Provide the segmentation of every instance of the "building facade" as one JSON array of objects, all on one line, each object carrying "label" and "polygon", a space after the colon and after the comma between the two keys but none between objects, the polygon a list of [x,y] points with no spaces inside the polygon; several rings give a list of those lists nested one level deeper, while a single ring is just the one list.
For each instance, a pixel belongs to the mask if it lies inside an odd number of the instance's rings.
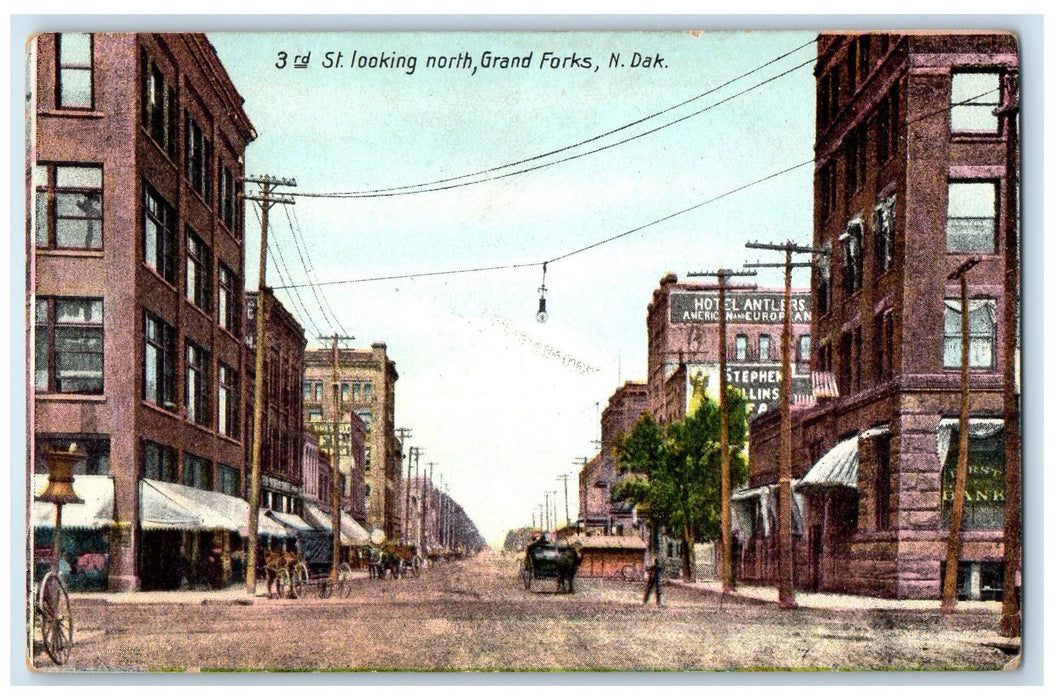
[{"label": "building facade", "polygon": [[41,448],[75,443],[89,454],[79,471],[112,477],[112,525],[100,531],[109,588],[127,590],[158,584],[165,562],[190,546],[229,546],[220,542],[187,542],[185,530],[144,528],[140,515],[140,479],[179,483],[195,490],[237,492],[244,482],[246,434],[240,408],[244,405],[245,369],[241,330],[244,265],[242,208],[237,196],[243,176],[245,147],[256,135],[237,91],[204,34],[42,34],[31,43],[28,117],[32,133],[27,158],[27,292],[33,377],[28,387],[33,469],[42,471]]},{"label": "building facade", "polygon": [[[839,396],[795,412],[793,470],[796,479],[795,578],[798,587],[904,598],[940,597],[957,454],[963,311],[969,312],[969,446],[959,594],[972,599],[1001,596],[1004,487],[1003,401],[1005,240],[1017,225],[1012,178],[1018,156],[1008,136],[1011,124],[993,111],[1008,100],[1007,77],[1017,74],[1019,49],[1012,34],[821,34],[818,42],[814,246],[829,250],[829,262],[812,273],[814,368],[835,375]],[[748,532],[739,531],[738,575],[743,579],[775,581],[773,528],[765,526],[776,502],[764,494],[778,477],[778,419],[773,414],[751,424],[751,492],[761,496],[740,500]],[[981,260],[968,274],[968,301],[950,274],[970,257]]]},{"label": "building facade", "polygon": [[[395,383],[398,378],[394,362],[388,357],[385,343],[374,343],[370,349],[338,349],[336,386],[334,386],[334,354],[332,349],[311,349],[306,352],[302,389],[304,420],[309,423],[322,421],[328,428],[334,419],[334,398],[338,401],[340,435],[348,438],[339,445],[339,469],[347,478],[347,495],[352,501],[352,513],[357,521],[368,529],[381,528],[389,540],[401,537],[402,454],[395,432]],[[330,430],[318,430],[321,448],[332,453]],[[362,436],[361,453],[355,442],[355,436]]]},{"label": "building facade", "polygon": [[[713,284],[681,283],[672,272],[663,277],[648,307],[648,372],[647,387],[648,409],[659,422],[671,422],[683,419],[694,394],[704,387],[710,397],[717,397],[720,338],[719,334],[718,295]],[[728,291],[725,299],[727,379],[746,394],[752,417],[778,407],[781,370],[784,291],[760,289],[749,291]],[[809,362],[811,352],[811,304],[808,290],[794,289],[791,298],[792,328],[792,393],[804,397],[812,395]]]}]

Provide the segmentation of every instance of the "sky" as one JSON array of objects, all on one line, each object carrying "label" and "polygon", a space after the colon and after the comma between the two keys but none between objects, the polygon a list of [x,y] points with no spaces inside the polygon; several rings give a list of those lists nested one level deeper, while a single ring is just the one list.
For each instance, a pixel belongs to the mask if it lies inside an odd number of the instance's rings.
[{"label": "sky", "polygon": [[[434,463],[434,475],[463,506],[489,543],[500,545],[508,529],[532,524],[548,494],[561,522],[565,514],[563,474],[569,474],[567,511],[577,518],[577,475],[583,459],[596,455],[600,412],[621,382],[646,379],[646,308],[663,274],[740,266],[759,257],[743,247],[748,240],[809,242],[811,235],[815,33],[763,31],[755,32],[388,33],[209,33],[259,136],[246,151],[246,174],[296,179],[297,187],[278,188],[296,203],[271,209],[267,282],[305,327],[310,348],[323,345],[317,335],[351,334],[353,348],[384,341],[397,369],[395,424],[413,431],[408,444],[422,449],[421,464]],[[256,288],[260,216],[254,206],[246,211],[246,287]],[[548,322],[535,321],[544,264]],[[320,197],[311,195],[385,190],[394,196]],[[711,202],[716,197],[802,163],[797,169]],[[762,271],[756,281],[764,287],[782,284],[777,272]],[[505,269],[444,275],[429,274],[482,267]],[[521,67],[502,68],[500,57],[520,59]],[[293,68],[296,58],[311,54],[306,68]],[[363,283],[356,279],[418,275]]]}]

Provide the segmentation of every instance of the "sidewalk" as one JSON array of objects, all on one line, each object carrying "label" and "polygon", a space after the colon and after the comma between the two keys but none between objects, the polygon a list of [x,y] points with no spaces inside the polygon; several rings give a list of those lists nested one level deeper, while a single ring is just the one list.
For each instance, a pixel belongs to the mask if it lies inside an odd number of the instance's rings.
[{"label": "sidewalk", "polygon": [[[259,599],[267,600],[266,580],[257,579],[255,595],[247,593],[244,582],[235,584],[222,589],[208,590],[153,591],[117,592],[106,591],[90,592],[70,592],[71,601],[111,605],[157,603],[192,604],[253,605]],[[366,571],[352,571],[352,580],[369,578]],[[315,597],[313,590],[310,597]]]},{"label": "sidewalk", "polygon": [[[914,611],[939,612],[941,601],[936,599],[893,599],[855,595],[794,591],[795,604],[800,608],[843,611],[859,610]],[[733,592],[726,594],[726,598],[739,601],[776,604],[778,600],[778,589],[774,586],[753,586],[738,584]],[[721,581],[711,580],[699,580],[691,584],[677,579],[669,579],[668,584],[719,596],[723,595]],[[989,613],[997,615],[1001,614],[1001,603],[997,601],[957,601],[956,610],[964,612]]]}]

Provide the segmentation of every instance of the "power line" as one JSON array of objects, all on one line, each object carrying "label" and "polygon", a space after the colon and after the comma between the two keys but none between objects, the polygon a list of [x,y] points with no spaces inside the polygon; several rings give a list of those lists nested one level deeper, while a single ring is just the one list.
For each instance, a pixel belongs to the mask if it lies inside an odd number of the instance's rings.
[{"label": "power line", "polygon": [[[649,228],[722,199],[729,196],[816,162],[816,158],[811,158],[727,191],[703,201],[628,230],[549,259],[530,262],[475,267],[369,277],[323,282],[317,282],[317,286],[325,286],[396,280],[515,269],[540,266],[559,261],[604,245]],[[905,122],[905,126],[913,124],[919,121],[951,111],[954,107],[968,104],[995,91],[991,90]],[[307,284],[289,286],[303,287]]]},{"label": "power line", "polygon": [[[292,212],[293,219],[296,224],[296,229],[303,245],[304,249],[304,255],[310,268],[310,276],[317,284],[317,277],[315,277],[314,266],[306,240],[304,240],[302,227],[300,223],[295,208]],[[323,301],[328,309],[331,316],[336,326],[345,336],[349,334],[340,322],[338,317],[331,305],[327,296],[323,293],[319,292]]]},{"label": "power line", "polygon": [[[306,242],[302,249],[301,242],[301,234],[298,230],[289,214],[289,209],[287,207],[285,211],[292,236],[301,263],[305,272],[305,276],[310,284],[310,288],[325,322],[332,326],[338,326],[327,312],[313,279],[312,268],[305,260],[305,254]],[[341,327],[340,329],[342,334],[346,334],[346,331]]]},{"label": "power line", "polygon": [[[396,193],[400,190],[414,190],[478,176],[531,162],[567,151],[598,140],[632,127],[691,103],[716,92],[777,62],[815,43],[818,39],[814,38],[809,41],[721,84],[702,93],[674,105],[587,139],[534,156],[465,174],[409,185],[356,191],[341,193],[334,193],[329,196],[344,196],[349,197],[371,195],[388,192]],[[807,62],[812,63],[814,59]]]},{"label": "power line", "polygon": [[[288,267],[285,262],[280,247],[276,245],[272,248],[270,241],[267,247],[275,259],[275,269],[279,277],[283,284],[277,287],[272,287],[272,289],[292,289],[295,299],[290,296],[290,303],[299,302],[300,309],[316,334],[318,334],[318,328],[316,323],[307,310],[299,294],[298,287],[286,284],[286,278],[292,279],[291,274],[288,274]],[[259,212],[254,208],[253,210],[259,222],[263,225]],[[283,274],[282,268],[285,268],[287,274]],[[268,222],[268,227],[270,230],[270,225]]]},{"label": "power line", "polygon": [[[584,152],[559,159],[509,172],[464,182],[404,191],[384,191],[373,193],[298,193],[298,197],[338,199],[358,199],[388,197],[442,191],[486,182],[490,182],[560,164],[598,153],[635,140],[662,130],[699,115],[746,94],[815,62],[815,58],[805,62],[701,109],[661,125],[635,135]],[[482,172],[490,172],[501,167]]]}]

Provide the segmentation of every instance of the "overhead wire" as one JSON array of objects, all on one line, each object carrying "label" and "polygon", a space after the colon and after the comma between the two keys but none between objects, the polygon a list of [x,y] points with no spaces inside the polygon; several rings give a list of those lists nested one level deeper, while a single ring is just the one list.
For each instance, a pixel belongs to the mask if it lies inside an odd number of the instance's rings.
[{"label": "overhead wire", "polygon": [[[719,194],[690,206],[646,223],[554,257],[536,261],[450,269],[357,278],[344,280],[324,281],[316,282],[320,286],[326,286],[430,277],[516,269],[542,266],[577,255],[647,229],[730,196],[788,173],[815,162],[816,158],[810,158]],[[998,90],[990,90],[964,100],[906,121],[905,126],[910,125],[931,117],[950,112],[952,108],[969,104]]]},{"label": "overhead wire", "polygon": [[332,327],[338,329],[342,335],[349,335],[340,323],[328,300],[315,283],[313,264],[310,259],[310,255],[307,249],[306,241],[302,241],[303,235],[298,219],[294,226],[295,212],[290,216],[290,208],[286,207],[285,211],[300,261],[305,271],[312,293],[325,321]]},{"label": "overhead wire", "polygon": [[586,157],[647,136],[697,116],[729,102],[815,62],[815,58],[806,61],[703,108],[656,127],[623,139],[580,153],[540,164],[470,181],[398,192],[380,192],[372,194],[338,193],[298,193],[297,197],[335,199],[362,199],[400,196],[448,190],[487,182],[491,182],[513,176],[523,174]]},{"label": "overhead wire", "polygon": [[[470,178],[546,158],[599,140],[655,118],[712,94],[774,64],[791,55],[815,43],[818,39],[814,38],[797,47],[695,96],[671,106],[605,132],[547,152],[519,160],[461,175],[433,180],[415,184],[331,194],[330,196],[343,196],[347,197],[417,189]],[[814,62],[814,58],[802,65]]]},{"label": "overhead wire", "polygon": [[[299,292],[299,286],[288,284],[287,275],[283,273],[283,267],[288,273],[288,269],[281,251],[281,247],[276,244],[272,246],[273,238],[268,241],[267,249],[275,263],[275,269],[283,285],[271,286],[271,290],[292,290],[292,296],[288,299],[291,303],[299,306],[300,311],[304,314],[304,318],[308,321],[317,336],[318,332],[318,326],[304,304]],[[252,209],[262,227],[262,220],[256,207]],[[288,274],[288,280],[292,280],[292,275]],[[270,231],[270,221],[268,227]]]}]

